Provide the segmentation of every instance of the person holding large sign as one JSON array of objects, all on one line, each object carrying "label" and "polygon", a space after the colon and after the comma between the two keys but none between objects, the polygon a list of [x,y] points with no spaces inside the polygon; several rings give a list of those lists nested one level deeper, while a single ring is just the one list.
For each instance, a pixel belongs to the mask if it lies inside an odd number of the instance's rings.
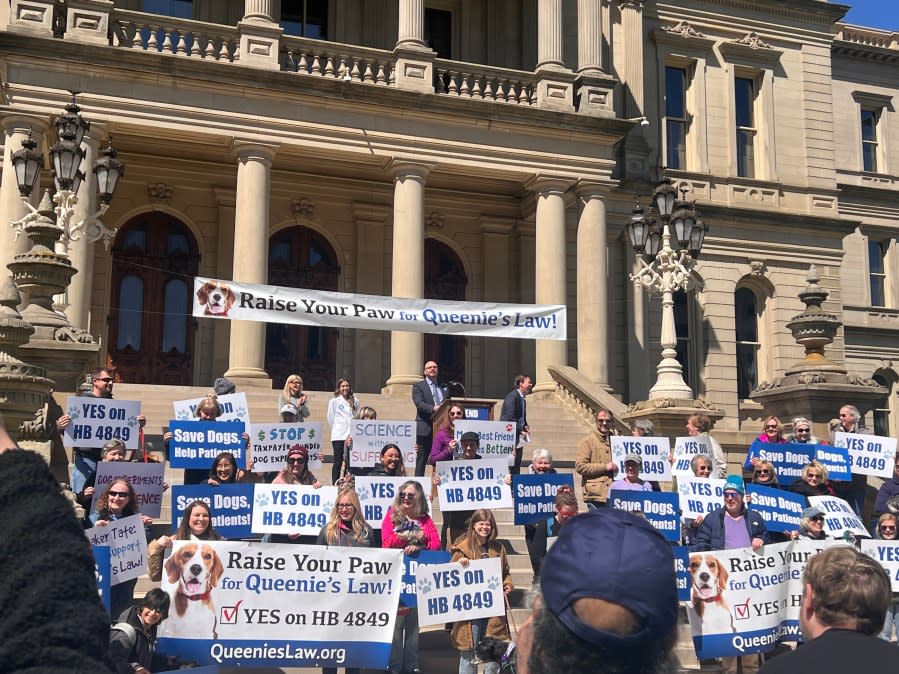
[{"label": "person holding large sign", "polygon": [[829,486],[827,470],[825,466],[816,460],[812,460],[801,469],[801,479],[794,482],[791,488],[793,492],[806,496],[821,496],[834,495],[833,489]]},{"label": "person holding large sign", "polygon": [[[885,541],[899,541],[899,517],[892,513],[884,513],[878,519],[875,531],[875,538]],[[888,642],[892,640],[894,628],[899,639],[899,593],[893,591],[891,602],[886,613],[883,630],[881,631],[880,638]]]},{"label": "person holding large sign", "polygon": [[645,491],[652,491],[652,487],[650,483],[641,479],[639,475],[642,468],[642,458],[637,454],[627,454],[624,458],[625,475],[622,477],[612,482],[611,489],[614,490]]},{"label": "person holding large sign", "polygon": [[460,405],[453,402],[448,411],[443,426],[437,431],[432,444],[428,461],[434,467],[438,461],[445,461],[453,459],[459,447],[459,442],[455,438],[455,420],[464,420],[464,408]]},{"label": "person holding large sign", "polygon": [[148,546],[148,568],[150,579],[157,582],[161,580],[162,572],[163,558],[166,549],[171,549],[175,540],[209,540],[214,541],[223,540],[212,524],[212,515],[210,507],[205,501],[195,500],[186,507],[180,524],[174,535],[170,536],[164,535],[150,542]]},{"label": "person holding large sign", "polygon": [[[106,442],[100,451],[100,462],[108,461],[113,462],[121,462],[125,460],[126,449],[124,443],[120,440],[114,439]],[[95,491],[96,468],[94,468],[80,492],[76,492],[76,500],[86,511],[85,520],[87,520],[90,512],[91,505]]]},{"label": "person holding large sign", "polygon": [[[428,512],[428,501],[421,485],[416,480],[408,480],[400,486],[393,504],[389,509],[382,524],[381,532],[383,548],[402,549],[405,555],[414,555],[422,550],[439,550],[441,546],[436,527]],[[405,606],[401,601],[396,620],[390,660],[390,671],[395,672],[419,672],[418,659],[419,624],[417,608]]]},{"label": "person holding large sign", "polygon": [[320,481],[308,470],[308,451],[304,445],[296,444],[289,450],[287,458],[287,466],[272,480],[272,484],[284,484],[307,485],[317,488],[321,486]]},{"label": "person holding large sign", "polygon": [[[497,526],[491,510],[478,509],[471,516],[465,537],[458,540],[449,550],[453,553],[452,562],[459,562],[465,569],[471,560],[483,559],[494,557],[500,557],[503,591],[507,596],[513,588],[509,567],[504,548],[497,541]],[[511,639],[504,613],[498,616],[455,622],[451,632],[451,639],[454,647],[460,651],[459,674],[477,674],[478,669],[474,649],[483,637],[487,637],[507,641]],[[493,662],[485,663],[484,674],[499,674],[499,664]]]},{"label": "person holding large sign", "polygon": [[[232,452],[221,452],[214,458],[207,482],[208,486],[218,486],[223,484],[252,483],[259,481],[260,476],[252,472],[249,468],[245,470],[238,468],[236,458]],[[248,459],[248,466],[252,466],[252,461]]]},{"label": "person holding large sign", "polygon": [[716,473],[709,477],[725,478],[727,474],[727,461],[726,456],[720,444],[715,438],[710,435],[712,424],[710,417],[701,413],[697,413],[688,417],[686,428],[689,436],[694,437],[703,437],[707,438],[712,452],[712,456],[716,465]]},{"label": "person holding large sign", "polygon": [[[847,501],[858,516],[864,520],[864,503],[867,486],[867,475],[853,470],[851,481],[843,481],[835,482],[833,486],[835,495]],[[857,407],[848,404],[841,407],[839,411],[839,426],[835,427],[831,434],[831,444],[838,446],[836,439],[836,433],[856,434],[870,436],[874,433],[863,425],[860,412]]]}]

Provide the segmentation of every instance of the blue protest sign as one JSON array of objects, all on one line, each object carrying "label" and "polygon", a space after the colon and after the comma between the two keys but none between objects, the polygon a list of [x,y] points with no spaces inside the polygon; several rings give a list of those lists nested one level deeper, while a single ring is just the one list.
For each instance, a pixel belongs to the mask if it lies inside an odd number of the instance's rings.
[{"label": "blue protest sign", "polygon": [[817,445],[798,443],[785,443],[779,444],[765,443],[755,440],[750,448],[750,458],[758,458],[769,461],[776,469],[779,485],[790,485],[795,479],[799,479],[802,467],[810,461],[815,455]]},{"label": "blue protest sign", "polygon": [[176,530],[188,505],[197,500],[203,501],[209,506],[212,517],[212,524],[220,535],[228,539],[248,538],[252,536],[251,528],[254,484],[227,484],[214,487],[207,485],[191,485],[187,486],[177,485],[172,488],[172,531]]},{"label": "blue protest sign", "polygon": [[827,470],[829,480],[833,480],[848,481],[852,479],[851,464],[851,459],[847,448],[816,444],[815,459],[824,465]]},{"label": "blue protest sign", "polygon": [[443,564],[451,562],[451,554],[446,551],[439,551],[423,550],[411,555],[404,555],[404,567],[400,600],[405,607],[417,607],[416,571],[420,564]]},{"label": "blue protest sign", "polygon": [[750,484],[746,486],[748,507],[759,513],[765,521],[767,529],[774,532],[785,532],[798,530],[802,513],[807,504],[804,496],[776,488]]},{"label": "blue protest sign", "polygon": [[169,446],[169,461],[172,468],[210,468],[215,457],[222,452],[230,452],[234,454],[238,467],[245,468],[246,460],[242,435],[245,431],[245,424],[241,421],[185,421],[171,420],[169,426],[172,436]]},{"label": "blue protest sign", "polygon": [[678,595],[678,601],[686,602],[691,600],[691,576],[689,570],[689,548],[685,546],[673,546],[672,550],[674,557],[675,576],[677,585]]},{"label": "blue protest sign", "polygon": [[111,555],[110,546],[92,546],[92,550],[95,561],[95,573],[97,589],[101,602],[108,613],[111,609]]},{"label": "blue protest sign", "polygon": [[616,509],[631,511],[640,511],[645,517],[668,541],[680,541],[680,526],[678,509],[679,505],[679,494],[664,492],[648,492],[612,489],[609,501],[611,506]]},{"label": "blue protest sign", "polygon": [[569,474],[525,474],[512,476],[512,486],[514,505],[514,524],[523,525],[539,521],[553,515],[555,511],[554,504],[556,495],[560,486],[567,485],[574,489],[573,475]]}]

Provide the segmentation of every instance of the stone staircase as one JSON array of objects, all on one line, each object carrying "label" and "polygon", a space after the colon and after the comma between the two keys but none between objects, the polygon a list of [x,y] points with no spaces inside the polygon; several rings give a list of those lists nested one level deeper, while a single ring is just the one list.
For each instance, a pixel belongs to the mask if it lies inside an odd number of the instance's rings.
[{"label": "stone staircase", "polygon": [[[546,448],[553,454],[555,466],[565,472],[573,472],[576,443],[590,430],[589,426],[553,397],[528,398],[528,415],[532,433],[532,443],[525,449],[523,462],[526,466],[534,448]],[[200,397],[210,392],[208,388],[121,384],[116,384],[114,393],[117,399],[142,401],[142,413],[148,418],[144,439],[156,451],[161,452],[163,434],[172,415],[172,401]],[[513,525],[513,513],[508,510],[496,511],[500,539],[506,548],[515,590],[510,596],[511,620],[518,627],[527,619],[530,610],[525,607],[525,601],[532,582],[532,574],[522,527]],[[429,627],[422,630],[420,645],[421,665],[424,672],[449,674],[458,671],[458,653],[452,648],[448,633],[440,627]],[[362,403],[376,408],[380,419],[413,419],[415,414],[411,399],[377,394],[357,394]],[[278,420],[277,406],[278,390],[246,389],[252,421],[273,422]],[[695,670],[700,668],[694,656],[689,630],[684,613],[676,653],[684,670]],[[310,421],[320,421],[327,426],[326,415],[327,402],[332,396],[331,392],[310,391],[309,395]],[[154,526],[156,536],[169,532],[171,525],[170,491],[163,499],[162,516]],[[182,470],[166,468],[166,480],[170,485],[182,483]],[[140,597],[155,585],[144,575],[137,584],[135,595]],[[323,483],[330,484],[330,466],[326,465],[318,476]],[[439,530],[442,517],[436,500],[431,510]],[[283,669],[287,672],[311,672],[320,670],[309,668]],[[57,399],[64,405],[66,393],[57,393]],[[497,401],[494,415],[498,417],[501,401]]]}]

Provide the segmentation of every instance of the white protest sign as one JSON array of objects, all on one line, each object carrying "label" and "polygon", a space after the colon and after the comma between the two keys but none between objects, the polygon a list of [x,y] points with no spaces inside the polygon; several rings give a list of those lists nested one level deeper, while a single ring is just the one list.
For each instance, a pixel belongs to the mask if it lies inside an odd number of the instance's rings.
[{"label": "white protest sign", "polygon": [[321,529],[327,522],[337,497],[338,488],[332,486],[316,488],[306,485],[266,484],[255,484],[254,489],[254,502],[252,522],[252,533],[268,533],[318,535]]},{"label": "white protest sign", "polygon": [[849,453],[852,473],[889,478],[893,476],[893,462],[896,452],[897,438],[840,432],[834,434],[834,446],[847,448]]},{"label": "white protest sign", "polygon": [[612,460],[619,468],[620,474],[624,475],[624,457],[628,454],[635,454],[641,457],[642,465],[639,477],[644,480],[665,481],[671,481],[671,464],[668,459],[670,451],[670,440],[666,437],[610,436],[612,455]]},{"label": "white protest sign", "polygon": [[139,435],[137,418],[140,414],[141,405],[140,401],[127,401],[108,398],[84,397],[67,397],[66,413],[73,420],[64,430],[64,445],[86,448],[101,448],[108,441],[114,439],[121,440],[129,450],[138,448]]},{"label": "white protest sign", "polygon": [[164,476],[165,466],[161,463],[150,463],[101,461],[98,465],[95,480],[95,491],[91,503],[90,512],[96,512],[96,502],[107,486],[120,479],[125,479],[131,484],[135,491],[137,508],[143,514],[156,519],[160,516],[162,496],[164,489]]},{"label": "white protest sign", "polygon": [[517,432],[515,422],[503,421],[489,421],[461,420],[454,423],[455,439],[460,442],[459,451],[461,453],[461,435],[466,432],[477,432],[480,438],[478,453],[481,457],[487,459],[502,458],[506,459],[508,465],[514,465],[514,451]]},{"label": "white protest sign", "polygon": [[[241,392],[216,397],[223,413],[215,420],[220,421],[232,421],[237,420],[245,423],[248,433],[250,428],[249,408],[245,393]],[[183,421],[195,419],[195,410],[204,397],[173,401],[174,413],[174,419]]]},{"label": "white protest sign", "polygon": [[133,515],[110,522],[105,526],[97,526],[86,530],[85,533],[92,547],[105,546],[110,547],[111,563],[111,585],[116,585],[147,573],[147,547],[145,530],[140,515]]},{"label": "white protest sign", "polygon": [[352,420],[350,426],[350,433],[352,441],[349,451],[349,464],[355,468],[369,468],[380,462],[380,453],[384,446],[391,443],[399,446],[405,467],[414,469],[416,464],[415,442],[416,438],[416,422],[412,421],[378,420]]},{"label": "white protest sign", "polygon": [[723,494],[725,479],[711,478],[679,477],[677,483],[682,518],[691,521],[700,516],[704,516],[723,506]]},{"label": "white protest sign", "polygon": [[715,463],[710,443],[708,437],[704,436],[688,436],[675,438],[674,461],[671,471],[673,475],[679,478],[682,476],[692,477],[693,473],[690,464],[693,457],[700,454],[704,454],[712,461],[713,469],[714,470]]},{"label": "white protest sign", "polygon": [[[402,550],[332,546],[266,544],[242,542],[175,541],[170,559],[176,574],[163,574],[161,588],[170,595],[172,607],[168,618],[160,626],[159,650],[202,665],[288,667],[360,667],[385,669],[388,665],[404,566]],[[187,587],[175,559],[187,565],[192,562],[219,571],[202,575],[194,590],[208,595],[208,600],[186,601]],[[176,606],[189,605],[184,614],[178,616]]]},{"label": "white protest sign", "polygon": [[368,524],[375,529],[380,529],[387,512],[393,503],[400,485],[407,481],[416,481],[421,485],[426,497],[430,494],[432,486],[431,477],[398,477],[373,475],[375,476],[355,476],[354,481],[354,486],[363,510],[363,516]]},{"label": "white protest sign", "polygon": [[883,540],[863,539],[860,547],[861,551],[879,562],[884,568],[890,578],[893,593],[899,592],[899,541],[893,540]]},{"label": "white protest sign", "polygon": [[831,496],[808,496],[809,504],[816,507],[825,513],[824,531],[835,538],[840,538],[848,531],[857,536],[870,537],[869,533],[860,519],[845,500]]},{"label": "white protest sign", "polygon": [[508,465],[504,459],[476,459],[474,460],[443,461],[436,463],[436,471],[441,481],[438,487],[439,504],[441,512],[468,510],[483,508],[494,509],[514,506],[510,486],[505,484],[504,479],[508,472]]},{"label": "white protest sign", "polygon": [[304,445],[309,453],[309,460],[307,466],[310,470],[321,468],[323,459],[322,438],[322,423],[317,422],[301,423],[280,423],[250,424],[251,455],[253,460],[253,472],[260,473],[279,471],[285,469],[288,451],[292,446],[299,444]]},{"label": "white protest sign", "polygon": [[416,570],[416,579],[419,625],[427,625],[504,615],[503,582],[501,563],[499,556],[485,559],[471,560],[465,568],[458,562],[430,565],[419,565]]}]

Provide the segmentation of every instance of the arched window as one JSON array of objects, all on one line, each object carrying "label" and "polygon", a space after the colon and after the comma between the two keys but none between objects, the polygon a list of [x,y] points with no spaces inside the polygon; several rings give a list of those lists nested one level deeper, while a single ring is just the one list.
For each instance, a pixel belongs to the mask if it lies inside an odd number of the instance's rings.
[{"label": "arched window", "polygon": [[750,392],[758,385],[759,373],[759,356],[761,345],[759,337],[759,321],[761,310],[759,299],[754,291],[746,287],[740,287],[735,291],[734,298],[737,379],[738,398],[742,400],[749,398]]}]

